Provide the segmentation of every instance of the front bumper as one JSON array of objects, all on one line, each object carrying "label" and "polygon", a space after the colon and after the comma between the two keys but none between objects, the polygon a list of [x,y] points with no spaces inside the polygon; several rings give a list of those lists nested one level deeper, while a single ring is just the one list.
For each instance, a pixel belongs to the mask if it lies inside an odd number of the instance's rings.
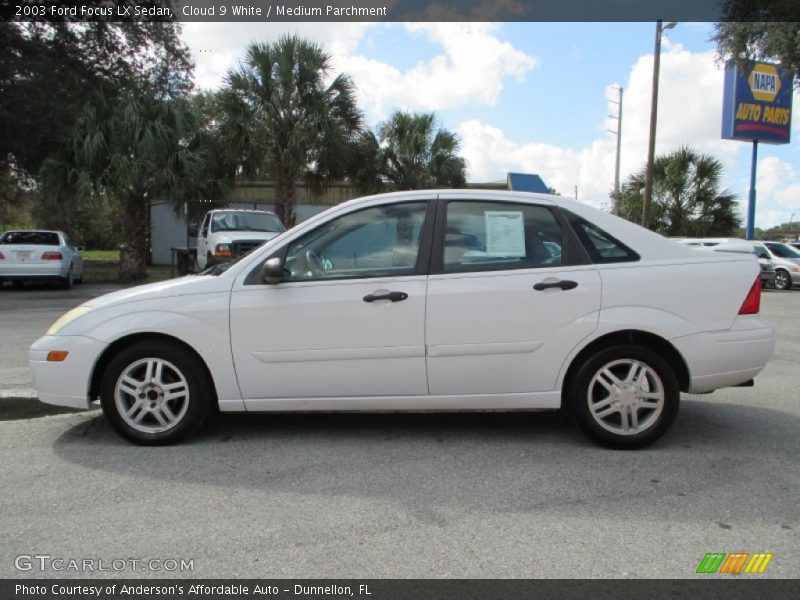
[{"label": "front bumper", "polygon": [[[40,401],[54,405],[85,409],[89,408],[90,401],[89,394],[91,375],[97,360],[108,344],[85,336],[57,336],[45,336],[36,341],[29,350],[29,364]],[[68,351],[68,357],[63,362],[47,362],[48,353],[55,350]]]},{"label": "front bumper", "polygon": [[775,343],[774,331],[769,323],[757,316],[737,316],[731,329],[723,332],[708,332],[686,336],[672,340],[675,346],[685,359],[690,371],[690,380],[689,393],[706,393],[720,388],[735,386],[753,379],[764,368],[774,349]]}]

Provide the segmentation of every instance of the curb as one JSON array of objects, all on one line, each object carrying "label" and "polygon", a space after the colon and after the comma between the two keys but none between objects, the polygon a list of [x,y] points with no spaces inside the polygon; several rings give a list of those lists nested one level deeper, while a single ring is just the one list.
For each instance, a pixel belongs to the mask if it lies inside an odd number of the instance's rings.
[{"label": "curb", "polygon": [[0,401],[5,400],[38,400],[38,395],[36,390],[31,388],[8,388],[4,389],[0,389]]}]

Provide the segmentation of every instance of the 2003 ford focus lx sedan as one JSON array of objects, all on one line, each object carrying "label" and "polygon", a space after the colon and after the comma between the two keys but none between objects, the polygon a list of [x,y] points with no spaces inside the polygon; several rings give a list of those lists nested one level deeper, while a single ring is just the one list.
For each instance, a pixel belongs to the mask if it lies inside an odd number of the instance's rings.
[{"label": "2003 ford focus lx sedan", "polygon": [[758,316],[761,292],[759,267],[753,254],[730,252],[700,253],[616,217],[561,197],[520,193],[452,190],[387,194],[349,201],[311,218],[236,261],[191,276],[116,292],[87,302],[62,316],[30,349],[30,363],[42,402],[85,409],[96,399],[114,428],[124,437],[141,445],[177,442],[197,429],[215,406],[224,411],[371,411],[568,409],[585,432],[603,445],[632,449],[653,442],[669,428],[678,410],[680,392],[703,393],[727,386],[750,385],[772,354],[775,336],[770,325]]}]

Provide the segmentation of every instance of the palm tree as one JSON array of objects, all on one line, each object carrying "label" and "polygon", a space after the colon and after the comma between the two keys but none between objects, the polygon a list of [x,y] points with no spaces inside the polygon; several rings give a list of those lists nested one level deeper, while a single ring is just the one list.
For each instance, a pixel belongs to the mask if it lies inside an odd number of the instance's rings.
[{"label": "palm tree", "polygon": [[274,43],[251,43],[239,68],[228,72],[223,104],[231,130],[231,137],[241,152],[244,175],[268,172],[276,184],[276,213],[288,227],[295,223],[295,185],[303,176],[319,191],[329,180],[343,176],[347,167],[352,144],[361,131],[361,114],[357,108],[353,84],[348,76],[341,74],[331,77],[330,57],[318,45],[294,36],[284,36]]},{"label": "palm tree", "polygon": [[401,190],[420,189],[436,187],[463,187],[466,183],[464,159],[457,155],[460,143],[458,137],[452,132],[442,129],[436,129],[435,117],[433,113],[419,114],[397,111],[385,122],[378,126],[378,136],[382,146],[384,175],[394,189]]},{"label": "palm tree", "polygon": [[[735,195],[720,188],[723,167],[722,163],[712,156],[699,153],[689,147],[683,147],[673,152],[657,157],[654,163],[652,218],[653,230],[668,236],[731,236],[740,226],[741,220],[737,212]],[[641,221],[643,196],[645,184],[645,169],[629,177],[617,197],[618,212],[620,216],[637,223]]]},{"label": "palm tree", "polygon": [[193,192],[193,187],[204,180],[205,167],[202,152],[192,147],[197,133],[192,112],[185,101],[177,99],[163,99],[154,95],[142,96],[128,94],[112,100],[102,96],[88,105],[76,123],[72,136],[61,157],[46,160],[42,173],[44,190],[53,196],[67,199],[98,192],[106,194],[119,203],[119,230],[122,243],[120,247],[119,277],[122,282],[138,281],[146,277],[146,264],[149,248],[149,212],[151,198],[183,200]]}]

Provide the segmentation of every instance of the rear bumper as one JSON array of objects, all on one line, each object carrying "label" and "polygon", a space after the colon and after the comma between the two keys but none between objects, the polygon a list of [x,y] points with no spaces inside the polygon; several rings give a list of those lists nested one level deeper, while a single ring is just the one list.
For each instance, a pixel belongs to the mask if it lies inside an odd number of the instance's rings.
[{"label": "rear bumper", "polygon": [[720,388],[735,386],[753,379],[765,366],[773,351],[775,344],[774,331],[769,323],[757,316],[738,316],[730,330],[722,332],[709,332],[686,336],[672,340],[674,345],[686,360],[690,371],[689,393],[706,393]]},{"label": "rear bumper", "polygon": [[66,278],[69,270],[69,265],[64,265],[59,261],[54,261],[49,264],[47,263],[40,264],[30,263],[16,263],[0,265],[0,279],[9,280],[24,280],[45,279]]}]

